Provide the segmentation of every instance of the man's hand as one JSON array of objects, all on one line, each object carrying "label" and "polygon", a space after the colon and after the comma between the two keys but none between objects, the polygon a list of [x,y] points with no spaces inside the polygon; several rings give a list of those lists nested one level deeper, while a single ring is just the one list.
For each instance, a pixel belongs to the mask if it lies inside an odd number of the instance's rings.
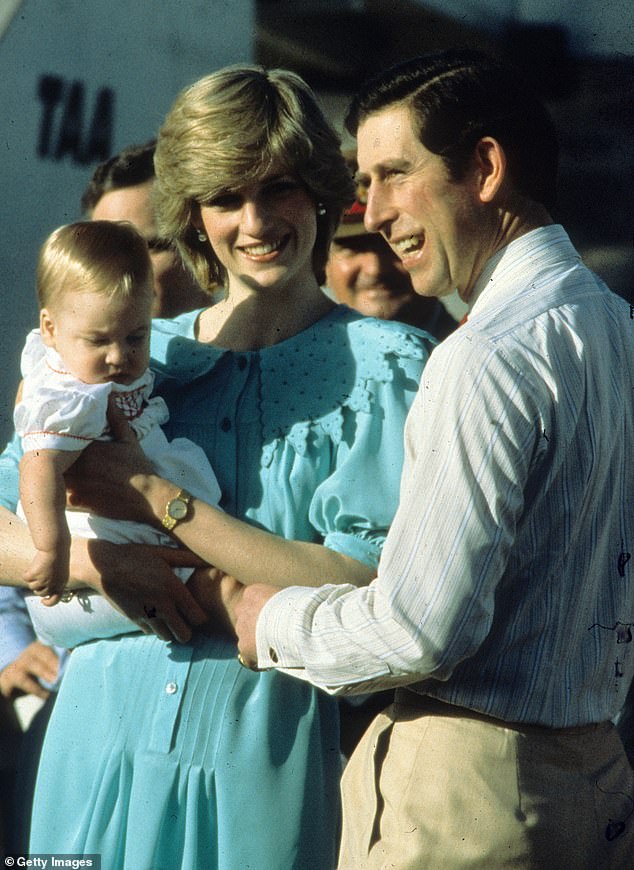
[{"label": "man's hand", "polygon": [[21,695],[32,694],[43,700],[48,698],[49,692],[41,686],[37,680],[41,679],[52,684],[58,676],[59,659],[54,650],[38,641],[34,641],[26,647],[20,655],[0,672],[0,694],[7,699],[13,700]]},{"label": "man's hand", "polygon": [[191,593],[173,572],[172,566],[198,567],[204,563],[190,551],[166,547],[132,544],[114,544],[101,540],[89,540],[87,545],[89,556],[99,576],[99,582],[91,585],[100,592],[117,608],[136,623],[145,634],[154,634],[166,641],[176,640],[186,644],[191,638],[193,629],[205,624],[208,616],[194,598]]},{"label": "man's hand", "polygon": [[210,566],[195,570],[192,576],[187,583],[187,588],[197,602],[207,614],[208,618],[206,624],[200,628],[207,634],[225,634],[235,640],[234,621],[235,604],[240,598],[244,589],[243,585],[229,575],[224,574],[221,570]]},{"label": "man's hand", "polygon": [[232,600],[229,614],[233,622],[238,639],[238,647],[242,660],[247,667],[256,668],[258,664],[257,657],[256,632],[256,626],[258,618],[262,609],[269,599],[280,591],[280,587],[262,584],[255,584],[250,586],[243,587],[241,593]]}]

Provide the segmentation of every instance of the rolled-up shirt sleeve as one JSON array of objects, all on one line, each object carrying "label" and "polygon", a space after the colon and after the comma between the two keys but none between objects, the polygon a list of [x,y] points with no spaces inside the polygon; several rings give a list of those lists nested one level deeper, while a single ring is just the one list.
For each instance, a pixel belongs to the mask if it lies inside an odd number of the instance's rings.
[{"label": "rolled-up shirt sleeve", "polygon": [[496,586],[504,571],[523,504],[523,488],[540,426],[532,401],[518,387],[524,376],[483,346],[459,361],[432,356],[406,427],[406,460],[402,479],[400,503],[381,558],[377,578],[366,588],[327,585],[310,590],[295,588],[283,590],[268,601],[257,623],[258,666],[281,668],[334,694],[351,694],[418,682],[424,679],[447,680],[460,662],[473,655],[487,636],[493,617]]}]

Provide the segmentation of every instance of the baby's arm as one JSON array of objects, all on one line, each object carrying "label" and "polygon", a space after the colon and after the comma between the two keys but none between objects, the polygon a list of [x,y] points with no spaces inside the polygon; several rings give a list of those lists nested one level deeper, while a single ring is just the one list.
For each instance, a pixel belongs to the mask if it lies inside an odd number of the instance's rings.
[{"label": "baby's arm", "polygon": [[81,450],[67,451],[52,449],[39,449],[26,452],[20,462],[20,500],[37,553],[23,576],[33,592],[47,598],[46,604],[53,605],[57,603],[69,577],[70,534],[65,516],[66,492],[63,474],[80,455]]}]

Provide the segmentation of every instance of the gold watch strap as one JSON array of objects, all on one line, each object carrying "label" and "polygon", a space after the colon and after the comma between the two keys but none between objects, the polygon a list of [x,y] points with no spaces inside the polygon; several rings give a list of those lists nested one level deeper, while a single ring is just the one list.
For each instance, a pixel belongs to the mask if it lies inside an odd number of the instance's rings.
[{"label": "gold watch strap", "polygon": [[164,515],[161,522],[165,529],[172,531],[178,523],[187,518],[192,495],[186,489],[180,489],[176,496],[169,500],[166,505]]}]

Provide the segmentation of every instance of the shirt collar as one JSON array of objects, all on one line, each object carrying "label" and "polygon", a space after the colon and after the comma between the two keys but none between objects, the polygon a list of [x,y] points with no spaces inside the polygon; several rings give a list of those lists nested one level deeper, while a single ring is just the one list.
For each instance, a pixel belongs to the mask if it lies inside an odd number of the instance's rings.
[{"label": "shirt collar", "polygon": [[573,265],[581,260],[573,246],[567,233],[561,225],[548,225],[531,231],[505,246],[489,259],[476,283],[469,302],[469,317],[476,313],[480,314],[491,306],[502,304],[504,295],[517,292],[517,287],[526,281],[528,276],[535,276],[542,272],[566,261]]}]

